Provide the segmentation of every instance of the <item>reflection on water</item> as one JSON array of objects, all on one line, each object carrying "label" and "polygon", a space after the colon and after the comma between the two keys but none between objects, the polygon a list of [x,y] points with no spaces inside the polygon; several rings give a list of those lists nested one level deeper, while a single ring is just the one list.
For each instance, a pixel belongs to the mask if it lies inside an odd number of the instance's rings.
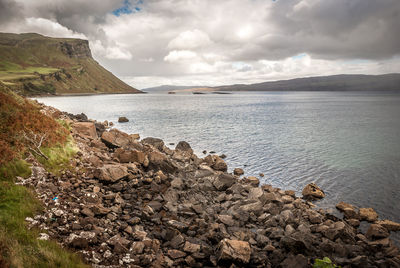
[{"label": "reflection on water", "polygon": [[[73,97],[39,98],[40,101],[71,113],[85,113],[92,119],[113,121],[118,128],[129,133],[140,133],[141,137],[152,136],[162,138],[167,144],[171,142],[176,143],[182,140],[189,142],[200,158],[204,150],[227,154],[226,160],[231,170],[236,167],[242,167],[248,176],[265,173],[264,182],[279,187],[299,191],[308,183],[314,181],[326,191],[327,197],[318,204],[324,207],[332,207],[339,201],[344,201],[360,206],[374,207],[382,217],[400,221],[400,144],[400,94],[386,93],[294,92],[263,93],[236,93],[228,95],[207,94],[203,95],[181,94],[170,95],[165,94],[116,95]],[[122,124],[116,123],[119,116],[127,116],[131,122]]]}]

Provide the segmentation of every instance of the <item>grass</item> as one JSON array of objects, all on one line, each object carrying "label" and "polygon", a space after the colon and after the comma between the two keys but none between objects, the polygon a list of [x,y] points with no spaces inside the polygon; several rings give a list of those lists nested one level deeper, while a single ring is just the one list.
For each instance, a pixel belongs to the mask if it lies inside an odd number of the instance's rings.
[{"label": "grass", "polygon": [[[62,248],[55,241],[46,241],[38,240],[39,231],[27,229],[25,218],[33,216],[41,212],[42,208],[40,202],[36,199],[33,191],[25,187],[14,184],[14,178],[17,176],[26,177],[30,176],[31,172],[29,165],[26,161],[19,159],[5,164],[0,167],[0,267],[88,267],[74,254]],[[42,159],[44,165],[55,172],[57,172],[66,167],[69,160],[76,152],[76,147],[70,138],[64,147],[59,144],[55,146],[43,149],[45,153],[49,158],[48,162]]]},{"label": "grass", "polygon": [[44,166],[46,170],[55,174],[59,174],[63,170],[69,168],[69,162],[71,158],[75,155],[78,149],[73,141],[71,137],[70,137],[65,145],[57,144],[56,146],[43,148],[42,151],[48,158],[47,160],[42,157],[38,157],[39,162]]},{"label": "grass", "polygon": [[25,217],[32,217],[41,210],[41,205],[35,198],[33,192],[25,187],[16,185],[7,181],[0,181],[0,267],[86,267],[76,255],[61,248],[54,241],[41,241],[37,239],[39,234],[38,230],[28,230],[25,221]]}]

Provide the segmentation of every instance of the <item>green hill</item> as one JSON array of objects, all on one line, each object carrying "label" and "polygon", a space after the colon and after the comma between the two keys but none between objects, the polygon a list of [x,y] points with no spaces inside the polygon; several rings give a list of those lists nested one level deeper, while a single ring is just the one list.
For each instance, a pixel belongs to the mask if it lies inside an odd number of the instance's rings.
[{"label": "green hill", "polygon": [[142,92],[126,84],[104,68],[92,58],[88,40],[65,38],[52,38],[33,33],[20,34],[0,33],[0,81],[11,88],[16,92],[23,95],[64,94],[89,94],[112,93],[140,93]]}]

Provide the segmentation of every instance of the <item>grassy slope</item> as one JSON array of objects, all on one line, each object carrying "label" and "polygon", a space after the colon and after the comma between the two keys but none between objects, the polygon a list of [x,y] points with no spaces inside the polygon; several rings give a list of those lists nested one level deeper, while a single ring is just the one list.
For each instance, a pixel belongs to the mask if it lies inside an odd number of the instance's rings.
[{"label": "grassy slope", "polygon": [[37,34],[18,34],[0,33],[0,81],[11,87],[17,92],[26,95],[50,94],[105,93],[138,93],[141,92],[131,87],[123,82],[101,66],[92,58],[87,40],[60,38],[53,38],[47,37]]},{"label": "grassy slope", "polygon": [[25,217],[32,217],[41,211],[42,207],[32,190],[14,183],[16,176],[26,177],[30,175],[30,167],[23,159],[28,149],[28,144],[21,137],[22,125],[26,131],[32,131],[39,134],[43,131],[49,133],[48,141],[42,151],[49,157],[49,162],[39,156],[37,159],[55,172],[57,167],[64,167],[75,151],[67,132],[58,122],[46,116],[42,115],[37,107],[29,101],[22,98],[11,92],[5,85],[0,82],[0,169],[0,267],[86,267],[77,256],[63,249],[52,241],[42,241],[37,239],[39,230],[28,230],[25,221]]}]

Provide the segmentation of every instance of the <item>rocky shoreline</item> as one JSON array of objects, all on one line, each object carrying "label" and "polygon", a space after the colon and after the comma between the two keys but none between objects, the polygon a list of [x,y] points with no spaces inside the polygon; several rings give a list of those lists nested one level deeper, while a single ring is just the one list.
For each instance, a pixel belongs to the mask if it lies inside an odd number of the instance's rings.
[{"label": "rocky shoreline", "polygon": [[[76,117],[43,105],[43,112],[50,116],[68,121],[72,127],[71,131],[79,151],[70,164],[72,168],[57,176],[48,172],[33,158],[28,159],[32,165],[32,176],[26,179],[18,178],[18,183],[33,188],[45,206],[44,213],[26,219],[30,228],[38,228],[43,231],[38,239],[54,239],[65,247],[79,253],[86,262],[94,267],[311,267],[315,259],[329,258],[335,263],[344,267],[400,267],[400,251],[389,238],[390,231],[400,231],[400,224],[389,221],[379,221],[376,212],[368,208],[358,208],[342,202],[336,206],[345,215],[343,220],[321,209],[317,209],[310,201],[296,196],[294,191],[275,188],[270,185],[260,185],[257,177],[240,177],[241,172],[227,173],[227,164],[217,155],[208,155],[203,158],[197,157],[187,142],[180,141],[174,149],[167,148],[162,140],[155,138],[140,139],[138,134],[129,135],[116,129],[108,130],[108,124],[88,120],[83,116]],[[360,221],[372,222],[364,235],[358,228]],[[313,185],[305,196],[324,197]]]}]

